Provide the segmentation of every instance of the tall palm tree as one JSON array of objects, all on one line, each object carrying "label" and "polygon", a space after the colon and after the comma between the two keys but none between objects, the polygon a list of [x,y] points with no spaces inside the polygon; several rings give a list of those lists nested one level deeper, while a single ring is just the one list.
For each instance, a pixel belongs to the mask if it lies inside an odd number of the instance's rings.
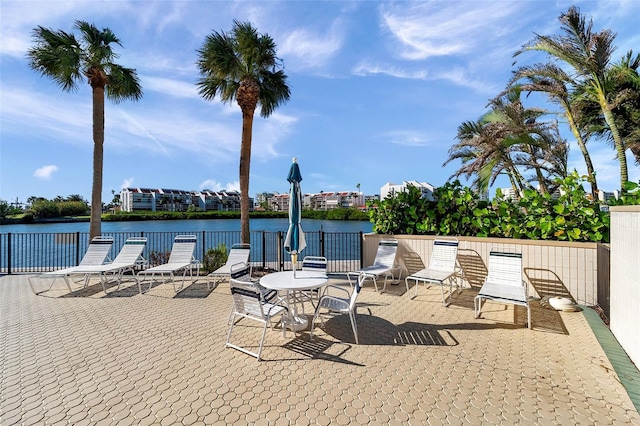
[{"label": "tall palm tree", "polygon": [[260,105],[260,115],[265,118],[270,116],[277,107],[289,100],[290,92],[286,75],[280,67],[283,63],[276,55],[276,45],[272,38],[265,34],[260,34],[250,23],[235,21],[230,33],[215,31],[206,37],[202,47],[197,51],[198,57],[197,65],[202,76],[197,83],[200,95],[207,100],[213,100],[217,95],[224,103],[230,103],[235,99],[240,107],[242,114],[242,135],[240,153],[239,176],[241,199],[241,242],[250,243],[249,216],[249,184],[253,118],[256,107]]},{"label": "tall palm tree", "polygon": [[609,68],[612,54],[615,49],[613,45],[616,35],[608,30],[592,33],[592,19],[588,22],[574,5],[568,11],[560,16],[561,28],[564,35],[556,36],[546,36],[538,35],[514,55],[530,50],[546,52],[551,56],[566,63],[572,67],[584,90],[584,95],[598,104],[615,145],[616,154],[620,167],[620,174],[621,188],[623,192],[628,178],[628,171],[625,153],[625,145],[620,133],[612,111],[611,99],[612,95],[612,82],[607,73]]},{"label": "tall palm tree", "polygon": [[572,79],[564,70],[552,63],[540,63],[532,66],[523,66],[514,71],[512,79],[509,84],[510,89],[517,84],[523,91],[544,93],[551,102],[558,104],[562,108],[564,116],[583,156],[587,171],[587,178],[590,183],[592,196],[596,199],[598,192],[598,188],[596,176],[592,161],[586,145],[590,134],[579,123],[581,110],[575,106],[571,94]]},{"label": "tall palm tree", "polygon": [[72,34],[60,30],[56,31],[39,26],[33,30],[34,46],[27,51],[30,67],[45,76],[51,78],[65,91],[77,91],[79,81],[87,80],[92,89],[93,129],[93,174],[90,228],[90,239],[101,234],[102,193],[104,130],[104,96],[116,103],[126,99],[139,100],[142,96],[142,90],[135,70],[113,63],[120,56],[112,50],[112,44],[123,45],[108,27],[100,30],[92,24],[82,21],[75,21],[74,29],[81,31],[79,40]]}]

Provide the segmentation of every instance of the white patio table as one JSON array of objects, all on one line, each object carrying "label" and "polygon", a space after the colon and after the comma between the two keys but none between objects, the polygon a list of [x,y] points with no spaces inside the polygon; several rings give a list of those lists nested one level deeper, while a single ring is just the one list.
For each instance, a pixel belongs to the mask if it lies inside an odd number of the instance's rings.
[{"label": "white patio table", "polygon": [[264,287],[268,289],[286,292],[286,298],[289,316],[286,326],[295,331],[299,331],[305,329],[308,324],[307,316],[301,316],[297,313],[295,292],[300,291],[318,289],[323,286],[328,282],[328,277],[315,271],[305,271],[297,270],[294,277],[294,271],[287,271],[277,272],[265,275],[260,280],[260,284]]}]

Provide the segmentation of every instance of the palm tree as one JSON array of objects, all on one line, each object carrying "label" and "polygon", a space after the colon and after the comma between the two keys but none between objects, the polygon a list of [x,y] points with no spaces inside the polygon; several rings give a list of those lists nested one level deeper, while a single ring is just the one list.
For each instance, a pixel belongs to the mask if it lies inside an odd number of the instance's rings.
[{"label": "palm tree", "polygon": [[240,107],[242,114],[242,135],[240,152],[239,175],[241,202],[241,242],[250,243],[249,218],[249,184],[253,118],[256,107],[260,104],[260,115],[264,118],[269,117],[277,107],[289,100],[290,92],[286,75],[280,67],[283,63],[276,55],[276,46],[272,38],[265,34],[260,34],[250,23],[235,21],[230,33],[214,32],[206,38],[201,49],[197,50],[198,58],[197,65],[202,76],[197,83],[200,95],[206,100],[213,100],[217,95],[224,103],[230,103],[235,99]]},{"label": "palm tree", "polygon": [[100,30],[93,25],[83,21],[76,21],[74,28],[80,31],[81,37],[79,41],[73,34],[60,30],[56,31],[39,26],[33,30],[34,46],[27,51],[30,67],[45,76],[51,78],[65,91],[76,91],[79,81],[86,79],[92,89],[93,111],[93,174],[90,227],[90,239],[101,234],[102,190],[104,132],[104,96],[116,103],[126,99],[138,100],[143,96],[136,71],[112,62],[120,56],[112,50],[112,44],[123,45],[110,29],[106,28]]},{"label": "palm tree", "polygon": [[625,145],[620,133],[612,111],[612,82],[607,73],[609,68],[612,54],[615,49],[613,45],[615,34],[608,30],[592,33],[592,19],[588,23],[585,17],[581,15],[578,8],[572,6],[568,11],[560,16],[561,28],[564,35],[554,37],[538,35],[514,55],[530,50],[546,52],[553,57],[566,63],[572,67],[584,91],[584,96],[598,104],[615,145],[616,155],[619,162],[621,187],[623,191],[628,179],[628,171],[625,153]]},{"label": "palm tree", "polygon": [[512,79],[508,85],[512,88],[517,84],[523,91],[544,93],[552,103],[560,105],[571,131],[575,138],[584,159],[587,171],[587,178],[590,183],[592,196],[596,199],[598,192],[597,182],[594,167],[586,145],[590,134],[583,127],[579,126],[580,110],[573,101],[570,90],[572,83],[572,79],[564,70],[552,63],[540,63],[532,66],[521,67],[514,71]]}]

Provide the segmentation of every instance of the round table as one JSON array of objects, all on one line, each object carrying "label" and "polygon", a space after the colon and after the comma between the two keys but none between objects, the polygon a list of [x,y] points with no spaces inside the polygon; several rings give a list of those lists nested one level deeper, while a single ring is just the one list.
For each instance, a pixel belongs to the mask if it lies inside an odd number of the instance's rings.
[{"label": "round table", "polygon": [[305,271],[297,270],[294,277],[294,271],[287,271],[277,272],[265,275],[260,280],[260,284],[264,287],[268,289],[280,291],[285,291],[287,295],[287,301],[289,316],[287,323],[287,327],[295,331],[299,331],[305,329],[308,324],[307,318],[303,316],[298,316],[295,307],[291,307],[291,294],[297,291],[317,289],[325,285],[328,281],[328,276],[320,274],[316,271]]}]

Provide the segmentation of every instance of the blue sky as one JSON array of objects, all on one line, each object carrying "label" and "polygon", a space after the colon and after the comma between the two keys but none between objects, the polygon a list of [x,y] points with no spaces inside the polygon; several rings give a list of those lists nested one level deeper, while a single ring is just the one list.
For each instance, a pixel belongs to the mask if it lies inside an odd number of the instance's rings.
[{"label": "blue sky", "polygon": [[[29,69],[25,55],[32,43],[31,30],[38,25],[71,32],[75,19],[110,28],[122,40],[119,63],[137,70],[145,96],[138,102],[106,103],[103,199],[107,203],[123,187],[190,189],[238,189],[238,169],[242,114],[237,104],[205,101],[196,94],[196,51],[212,31],[230,31],[233,20],[248,21],[275,40],[291,87],[291,99],[267,119],[255,117],[251,166],[250,192],[288,192],[286,178],[292,157],[297,157],[301,168],[303,192],[355,190],[358,183],[365,194],[377,194],[384,183],[416,180],[442,186],[459,166],[456,162],[442,168],[460,123],[476,119],[486,111],[487,101],[503,89],[513,70],[513,53],[536,34],[550,35],[559,33],[558,16],[574,4],[594,19],[594,30],[609,28],[617,33],[615,59],[630,49],[640,52],[640,34],[637,23],[640,7],[638,0],[584,1],[439,1],[411,2],[361,1],[67,1],[45,2],[0,0],[0,199],[25,201],[28,196],[56,197],[77,194],[91,200],[92,150],[91,88],[83,82],[76,93],[65,93],[52,81]],[[612,149],[604,142],[593,140],[589,145],[601,189],[613,189],[619,186],[619,169]],[[567,129],[562,132],[571,144],[570,167],[584,173],[583,160]],[[545,57],[532,53],[519,56],[517,64],[531,64]],[[629,161],[631,180],[640,180],[640,168]]]}]

